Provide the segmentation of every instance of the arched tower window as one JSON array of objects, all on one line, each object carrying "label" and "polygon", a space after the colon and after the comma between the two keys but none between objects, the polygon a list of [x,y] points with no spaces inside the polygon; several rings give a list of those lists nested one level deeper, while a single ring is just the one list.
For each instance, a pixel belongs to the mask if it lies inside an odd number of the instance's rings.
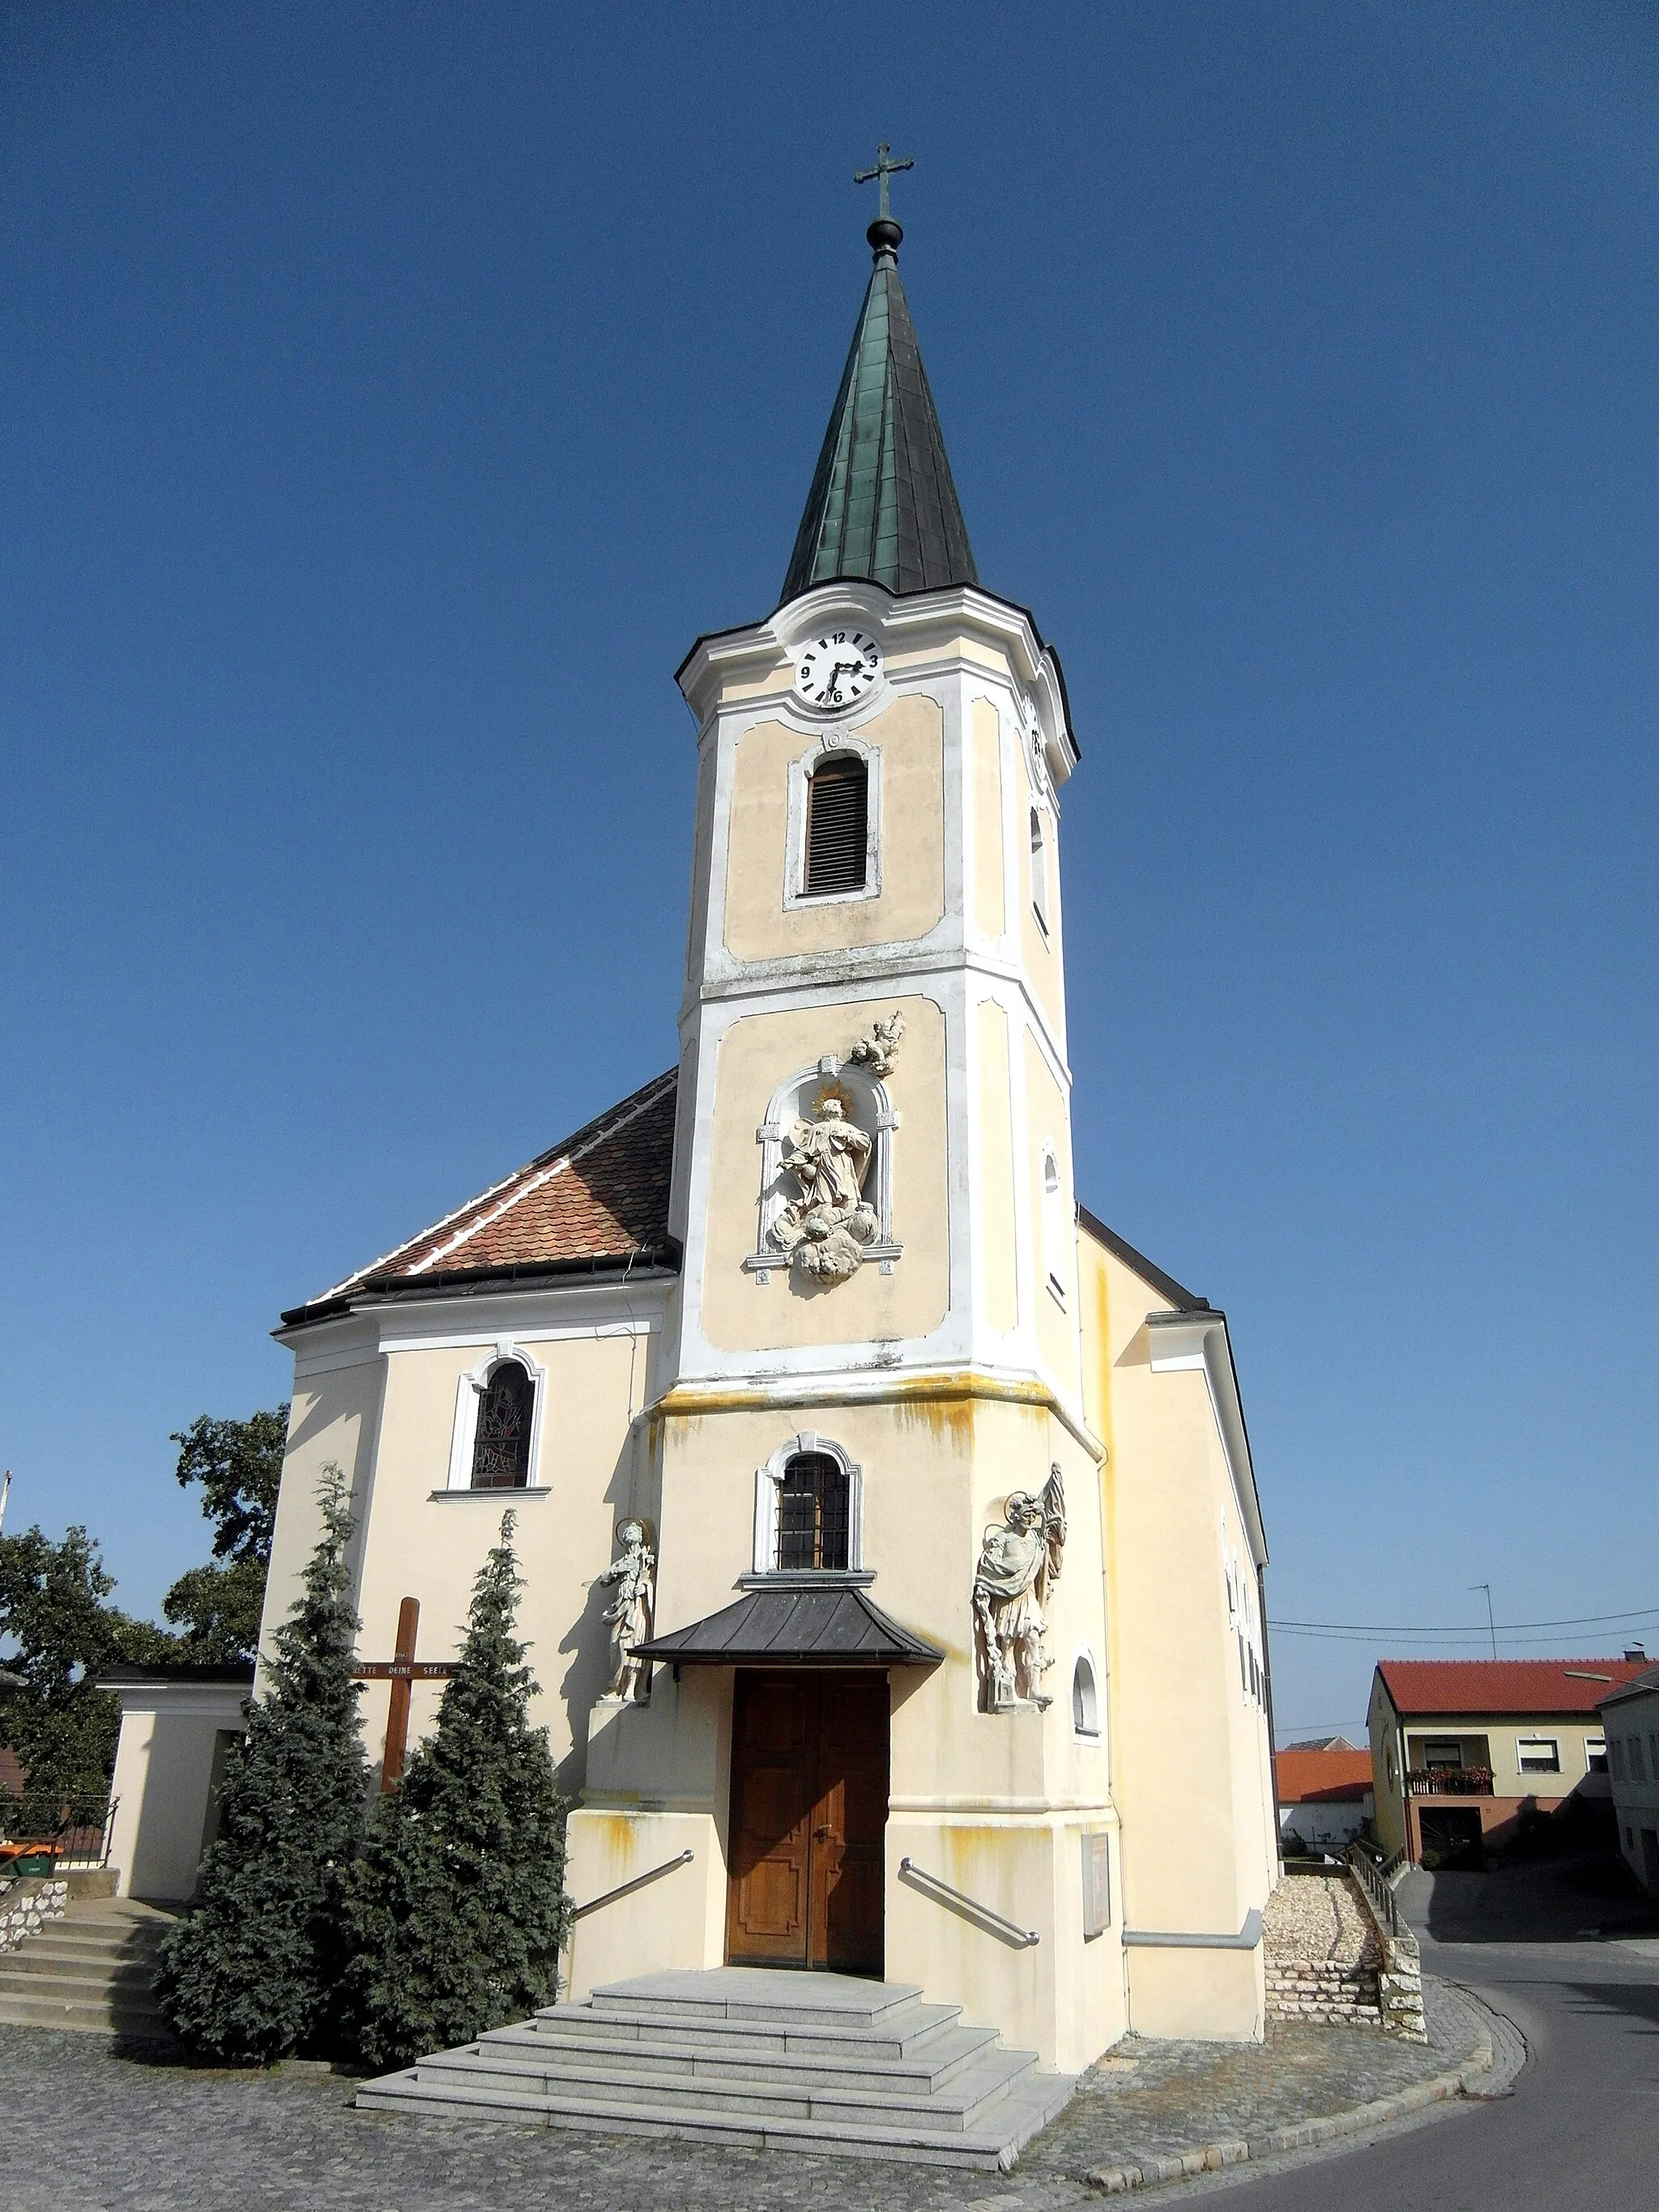
[{"label": "arched tower window", "polygon": [[1072,1692],[1073,1728],[1077,1735],[1091,1737],[1101,1734],[1098,1690],[1092,1661],[1086,1653],[1078,1655],[1074,1667]]},{"label": "arched tower window", "polygon": [[866,888],[868,835],[868,768],[862,757],[838,752],[819,761],[808,782],[804,893],[810,896],[859,890]]},{"label": "arched tower window", "polygon": [[817,1570],[845,1571],[848,1565],[850,1520],[850,1480],[846,1468],[828,1452],[797,1452],[787,1461],[777,1501],[777,1568],[781,1571]]},{"label": "arched tower window", "polygon": [[1048,866],[1044,825],[1041,809],[1034,805],[1030,812],[1030,868],[1032,903],[1036,918],[1046,936],[1050,928]]},{"label": "arched tower window", "polygon": [[1043,1243],[1048,1285],[1052,1292],[1064,1304],[1069,1270],[1066,1262],[1065,1212],[1060,1180],[1054,1152],[1052,1147],[1044,1146],[1042,1160]]},{"label": "arched tower window", "polygon": [[470,1485],[474,1490],[524,1488],[528,1483],[535,1388],[532,1377],[516,1359],[505,1359],[493,1370],[478,1403]]}]

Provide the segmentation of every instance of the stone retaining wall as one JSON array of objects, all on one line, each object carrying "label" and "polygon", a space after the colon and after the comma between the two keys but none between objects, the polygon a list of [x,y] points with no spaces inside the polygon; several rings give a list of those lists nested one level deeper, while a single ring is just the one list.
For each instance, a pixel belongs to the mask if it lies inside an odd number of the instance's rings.
[{"label": "stone retaining wall", "polygon": [[1267,2008],[1269,2018],[1331,2021],[1377,2027],[1384,2024],[1380,2004],[1378,1963],[1369,1957],[1358,1965],[1269,1960],[1266,1970]]},{"label": "stone retaining wall", "polygon": [[22,1876],[0,1876],[0,1954],[11,1950],[46,1923],[64,1917],[70,1884],[63,1878],[47,1879]]}]

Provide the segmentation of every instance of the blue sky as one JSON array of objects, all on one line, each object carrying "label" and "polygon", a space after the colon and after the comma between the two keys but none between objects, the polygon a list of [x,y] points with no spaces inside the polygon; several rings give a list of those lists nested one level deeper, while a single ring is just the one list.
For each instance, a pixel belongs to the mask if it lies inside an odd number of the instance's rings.
[{"label": "blue sky", "polygon": [[[1084,757],[1062,823],[1080,1194],[1231,1318],[1285,1619],[1417,1625],[1512,1620],[1659,1610],[1654,1413],[1656,566],[1659,564],[1655,17],[1646,5],[1185,5],[692,8],[61,3],[0,7],[0,1462],[17,1471],[9,1526],[88,1522],[138,1611],[205,1549],[194,1502],[173,1486],[168,1431],[284,1395],[276,1316],[669,1065],[688,877],[693,734],[671,675],[693,637],[771,609],[868,267],[852,172],[884,137],[917,163],[895,186],[905,277],[983,580],[1032,608],[1064,658]],[[1463,1647],[1284,1635],[1273,1645],[1281,1736],[1358,1725],[1377,1650]],[[1505,1648],[1616,1650],[1617,1626]]]}]

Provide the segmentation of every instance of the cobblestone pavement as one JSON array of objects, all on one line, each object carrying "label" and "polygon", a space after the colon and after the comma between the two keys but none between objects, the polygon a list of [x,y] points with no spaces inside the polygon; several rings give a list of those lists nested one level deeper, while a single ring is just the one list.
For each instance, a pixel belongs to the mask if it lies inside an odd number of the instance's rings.
[{"label": "cobblestone pavement", "polygon": [[1061,2212],[1103,2201],[1081,2180],[1086,2171],[1340,2111],[1445,2069],[1474,2038],[1473,2019],[1437,1988],[1431,1996],[1428,2050],[1347,2028],[1276,2027],[1261,2047],[1126,2041],[1086,2076],[1068,2111],[1030,2148],[1014,2174],[962,2173],[926,2166],[714,2150],[670,2142],[355,2112],[349,2105],[354,2084],[318,2068],[289,2065],[264,2075],[198,2070],[118,2055],[108,2041],[91,2036],[0,2026],[0,2106],[6,2148],[0,2179],[3,2212],[258,2212],[325,2203],[331,2212],[510,2212],[532,2205],[585,2212],[933,2212],[967,2205],[983,2212]]}]

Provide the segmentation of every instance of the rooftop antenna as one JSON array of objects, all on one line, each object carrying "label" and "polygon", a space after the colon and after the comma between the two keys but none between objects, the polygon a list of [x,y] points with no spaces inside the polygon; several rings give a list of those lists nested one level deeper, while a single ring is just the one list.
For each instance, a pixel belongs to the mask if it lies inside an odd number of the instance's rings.
[{"label": "rooftop antenna", "polygon": [[1468,1586],[1471,1591],[1481,1591],[1485,1593],[1488,1614],[1492,1659],[1496,1660],[1498,1656],[1498,1640],[1496,1635],[1490,1582]]}]

